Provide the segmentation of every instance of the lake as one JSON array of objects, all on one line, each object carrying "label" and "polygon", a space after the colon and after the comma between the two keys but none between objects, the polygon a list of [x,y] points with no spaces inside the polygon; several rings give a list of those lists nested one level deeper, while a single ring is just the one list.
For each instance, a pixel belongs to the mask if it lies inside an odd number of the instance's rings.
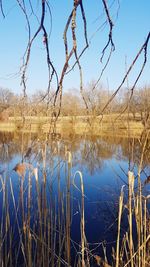
[{"label": "lake", "polygon": [[[108,261],[111,265],[113,261],[112,246],[116,251],[116,246],[118,226],[119,197],[121,192],[122,186],[124,191],[124,204],[128,202],[128,170],[133,171],[135,178],[135,193],[137,189],[138,169],[141,157],[143,147],[139,139],[129,138],[71,136],[62,139],[60,135],[47,141],[44,135],[17,133],[4,133],[0,132],[0,203],[1,234],[0,238],[1,246],[1,255],[0,264],[6,266],[78,266],[82,266],[83,254],[83,245],[84,247],[84,258],[86,258],[86,266],[100,266],[103,260]],[[141,179],[143,194],[148,196],[150,188],[149,183],[145,181],[150,174],[150,154],[149,150],[150,144],[148,139],[145,149],[142,164]],[[127,210],[125,207],[122,218],[120,241],[128,229]]]}]

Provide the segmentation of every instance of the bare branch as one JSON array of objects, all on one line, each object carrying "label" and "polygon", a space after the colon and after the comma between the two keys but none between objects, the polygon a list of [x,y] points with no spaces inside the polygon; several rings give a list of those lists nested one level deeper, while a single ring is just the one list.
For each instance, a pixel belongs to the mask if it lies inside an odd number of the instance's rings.
[{"label": "bare branch", "polygon": [[0,8],[3,18],[5,18],[5,16],[3,8],[3,0],[0,0]]},{"label": "bare branch", "polygon": [[[44,25],[45,13],[45,5],[47,4],[50,14],[50,18],[51,16],[50,8],[47,1],[45,0],[41,0],[41,7],[42,9],[41,14],[41,18],[39,26],[37,30],[33,36],[32,39],[30,38],[29,39],[26,52],[25,53],[24,58],[25,56],[25,61],[22,67],[23,70],[22,73],[21,83],[23,84],[23,88],[24,96],[26,96],[26,73],[28,65],[30,58],[30,56],[32,45],[34,41],[40,32],[43,31],[43,43],[44,43],[46,48],[47,62],[49,77],[47,93],[49,93],[50,87],[51,82],[53,78],[54,73],[56,77],[57,87],[58,85],[58,76],[56,71],[54,67],[50,58],[49,48],[48,43],[48,37],[46,29]],[[30,25],[29,21],[25,7],[22,7],[19,0],[17,0],[22,10],[23,11],[28,23],[28,27],[29,35],[30,36]],[[32,12],[33,13],[34,13],[31,1],[30,0],[30,5]],[[52,72],[51,70],[52,68]],[[37,19],[37,16],[36,17]]]},{"label": "bare branch", "polygon": [[138,75],[131,89],[131,93],[130,100],[133,94],[133,91],[143,71],[147,61],[147,51],[150,38],[150,31],[147,36],[146,40],[135,57],[133,61],[127,71],[121,83],[115,92],[114,92],[109,100],[104,107],[99,115],[102,115],[105,110],[117,94],[121,88],[122,86],[125,82],[132,69],[137,61],[142,52],[144,52],[144,60],[142,66]]},{"label": "bare branch", "polygon": [[107,43],[102,52],[101,61],[102,62],[105,52],[109,45],[110,44],[111,44],[111,48],[113,52],[115,50],[115,46],[113,41],[112,34],[113,26],[114,26],[110,16],[108,7],[107,6],[106,0],[102,0],[104,7],[104,9],[106,13],[107,18],[109,25],[109,29],[110,27],[109,32],[109,38]]}]

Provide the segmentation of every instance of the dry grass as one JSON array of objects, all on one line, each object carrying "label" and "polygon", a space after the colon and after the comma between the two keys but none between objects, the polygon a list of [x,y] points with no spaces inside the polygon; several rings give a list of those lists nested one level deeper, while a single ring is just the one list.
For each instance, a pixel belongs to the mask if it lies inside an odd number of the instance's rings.
[{"label": "dry grass", "polygon": [[[139,119],[133,120],[131,114],[130,117],[131,117],[129,121],[127,115],[123,115],[117,119],[118,114],[113,114],[109,115],[104,115],[103,120],[99,117],[89,117],[85,116],[71,117],[59,117],[59,118],[56,124],[56,132],[62,135],[71,135],[76,134],[81,135],[85,134],[102,135],[106,134],[120,136],[128,136],[128,132],[130,129],[130,136],[139,137],[144,129],[143,125]],[[34,133],[39,132],[48,133],[50,129],[50,119],[46,117],[25,117],[25,125],[22,121],[22,118],[20,117],[15,118],[11,117],[8,122],[0,122],[0,131],[13,131],[18,130],[16,131],[32,132]]]}]

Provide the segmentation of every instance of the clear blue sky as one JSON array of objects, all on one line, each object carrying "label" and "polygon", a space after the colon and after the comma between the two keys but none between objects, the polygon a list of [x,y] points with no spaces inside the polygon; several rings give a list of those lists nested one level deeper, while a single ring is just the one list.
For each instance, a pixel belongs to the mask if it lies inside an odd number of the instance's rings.
[{"label": "clear blue sky", "polygon": [[[120,0],[120,7],[118,17],[116,19],[116,11],[118,7],[118,0],[114,1],[107,1],[110,5],[114,2],[111,8],[110,13],[115,25],[113,32],[113,38],[116,48],[110,63],[105,72],[101,80],[104,85],[109,81],[109,88],[115,90],[123,78],[125,71],[125,57],[128,66],[129,66],[145,39],[150,29],[150,0]],[[6,18],[0,18],[0,34],[1,38],[0,45],[0,87],[9,88],[18,93],[21,93],[22,89],[20,85],[20,78],[17,74],[22,63],[22,57],[24,53],[28,39],[26,23],[24,18],[17,5],[15,0],[3,1]],[[107,41],[108,35],[108,25],[102,30],[98,30],[105,20],[105,16],[102,7],[102,0],[84,0],[83,2],[87,19],[88,35],[91,41],[90,47],[83,56],[81,62],[83,69],[83,80],[85,85],[92,80],[97,80],[103,66],[100,62],[101,52]],[[66,20],[70,13],[73,0],[51,0],[50,4],[52,15],[52,32],[49,40],[52,62],[60,75],[64,60],[63,32]],[[42,40],[42,34],[40,34],[35,43],[32,50],[30,62],[27,74],[27,93],[33,93],[37,90],[44,90],[47,86],[47,69],[45,57],[45,49]],[[79,88],[79,75],[78,70],[76,67],[73,72],[66,76],[64,82],[64,91],[73,88]],[[148,61],[143,74],[137,86],[142,86],[146,84],[150,84],[150,45],[149,43],[148,56]],[[78,47],[79,51],[83,45],[83,29],[81,20],[78,15],[77,26]],[[129,85],[131,85],[141,65],[143,57],[141,56],[129,77]],[[32,29],[33,34],[37,26],[36,21],[31,18]],[[46,21],[47,28],[51,27],[49,17]],[[39,1],[34,0],[35,8]]]}]

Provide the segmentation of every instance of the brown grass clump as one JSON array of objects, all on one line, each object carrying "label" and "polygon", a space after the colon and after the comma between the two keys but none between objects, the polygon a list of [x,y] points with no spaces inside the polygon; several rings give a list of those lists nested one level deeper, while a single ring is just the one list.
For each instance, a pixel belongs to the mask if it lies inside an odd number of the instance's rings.
[{"label": "brown grass clump", "polygon": [[26,164],[24,163],[18,163],[14,168],[13,170],[17,172],[19,176],[24,176],[25,174],[26,168]]}]

